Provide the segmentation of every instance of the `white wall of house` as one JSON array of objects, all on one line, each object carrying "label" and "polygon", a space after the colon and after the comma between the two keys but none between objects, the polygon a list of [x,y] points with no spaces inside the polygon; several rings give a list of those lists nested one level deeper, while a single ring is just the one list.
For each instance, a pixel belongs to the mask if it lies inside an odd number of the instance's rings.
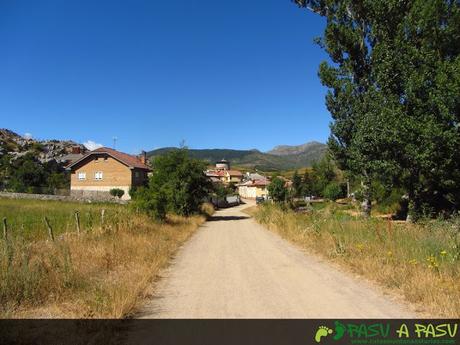
[{"label": "white wall of house", "polygon": [[255,199],[257,197],[263,196],[267,196],[268,192],[267,188],[263,187],[255,186],[240,186],[239,185],[238,190],[239,195],[243,198],[251,199]]}]

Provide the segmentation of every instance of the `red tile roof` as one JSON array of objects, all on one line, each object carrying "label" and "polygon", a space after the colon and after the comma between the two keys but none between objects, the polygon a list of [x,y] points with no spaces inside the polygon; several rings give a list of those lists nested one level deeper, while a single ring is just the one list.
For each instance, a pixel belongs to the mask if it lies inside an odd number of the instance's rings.
[{"label": "red tile roof", "polygon": [[212,174],[215,176],[219,176],[221,177],[226,176],[227,172],[230,176],[237,176],[239,177],[244,175],[239,171],[237,170],[209,170],[207,173],[209,177],[211,173]]},{"label": "red tile roof", "polygon": [[262,180],[256,180],[252,181],[252,186],[262,186],[260,187],[268,186],[270,183],[271,182],[265,179]]},{"label": "red tile roof", "polygon": [[221,177],[225,176],[225,171],[223,170],[214,170],[213,173],[217,176]]},{"label": "red tile roof", "polygon": [[70,168],[75,165],[82,161],[88,157],[95,154],[100,154],[104,153],[108,155],[126,165],[131,168],[136,168],[146,170],[152,170],[146,164],[142,163],[138,157],[109,148],[103,147],[94,150],[89,152],[81,158],[68,166],[67,168]]},{"label": "red tile roof", "polygon": [[256,187],[264,187],[269,185],[270,183],[270,181],[266,179],[258,179],[256,180],[250,180],[243,183],[239,184],[239,186]]},{"label": "red tile roof", "polygon": [[226,170],[227,173],[231,176],[241,176],[243,175],[240,171],[236,170]]}]

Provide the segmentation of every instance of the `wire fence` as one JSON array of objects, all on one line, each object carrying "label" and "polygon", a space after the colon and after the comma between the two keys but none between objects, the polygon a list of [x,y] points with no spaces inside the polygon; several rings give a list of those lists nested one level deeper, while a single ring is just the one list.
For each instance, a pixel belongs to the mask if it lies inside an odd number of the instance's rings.
[{"label": "wire fence", "polygon": [[42,240],[47,238],[54,241],[56,236],[72,233],[79,234],[92,232],[97,229],[102,229],[106,227],[117,229],[121,227],[130,226],[129,222],[131,218],[127,216],[126,211],[103,208],[96,208],[93,210],[78,210],[52,213],[48,212],[27,214],[26,213],[8,217],[0,215],[2,223],[2,234],[4,240],[10,239],[21,239],[27,241],[31,241]]}]

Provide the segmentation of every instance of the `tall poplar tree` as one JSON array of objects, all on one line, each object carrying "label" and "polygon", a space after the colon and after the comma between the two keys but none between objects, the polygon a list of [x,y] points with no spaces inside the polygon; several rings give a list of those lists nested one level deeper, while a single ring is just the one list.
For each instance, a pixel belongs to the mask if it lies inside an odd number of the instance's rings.
[{"label": "tall poplar tree", "polygon": [[436,214],[444,210],[458,210],[460,203],[459,153],[460,65],[459,55],[460,41],[459,1],[433,0],[294,0],[297,4],[323,16],[328,20],[324,35],[320,41],[332,60],[332,64],[322,62],[318,75],[329,90],[326,99],[326,104],[332,116],[330,147],[341,167],[362,177],[365,197],[364,208],[366,213],[370,213],[370,181],[374,177],[399,185],[408,192],[411,214],[416,217],[423,213]]}]

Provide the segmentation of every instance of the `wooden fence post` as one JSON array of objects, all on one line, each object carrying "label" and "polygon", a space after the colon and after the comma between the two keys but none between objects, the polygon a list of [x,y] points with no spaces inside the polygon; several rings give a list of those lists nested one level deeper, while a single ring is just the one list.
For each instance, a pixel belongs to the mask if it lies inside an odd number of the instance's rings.
[{"label": "wooden fence post", "polygon": [[8,233],[7,220],[5,216],[3,219],[3,236],[5,241],[7,242],[8,240]]},{"label": "wooden fence post", "polygon": [[392,230],[392,225],[391,218],[388,218],[388,225],[387,230],[388,228],[388,234],[391,241],[393,237],[392,235],[393,231]]},{"label": "wooden fence post", "polygon": [[105,209],[102,209],[101,212],[101,227],[105,226],[104,225],[104,219],[105,213]]},{"label": "wooden fence post", "polygon": [[55,238],[54,237],[53,230],[51,226],[47,217],[45,215],[44,220],[47,226],[48,230],[48,234],[51,240],[54,242]]},{"label": "wooden fence post", "polygon": [[75,217],[77,232],[78,235],[80,235],[80,226],[79,211],[75,211]]},{"label": "wooden fence post", "polygon": [[12,244],[10,242],[8,236],[8,230],[7,219],[5,216],[3,219],[3,235],[5,242],[5,254],[7,258],[7,264],[8,262],[7,270],[8,268],[8,271],[11,266],[13,258]]}]

